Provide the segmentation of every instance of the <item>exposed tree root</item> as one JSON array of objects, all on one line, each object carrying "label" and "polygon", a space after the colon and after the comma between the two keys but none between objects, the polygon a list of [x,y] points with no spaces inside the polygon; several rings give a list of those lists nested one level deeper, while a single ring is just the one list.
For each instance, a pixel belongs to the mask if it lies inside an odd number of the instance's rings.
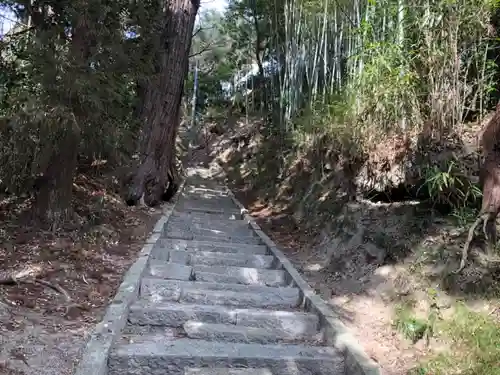
[{"label": "exposed tree root", "polygon": [[178,182],[179,178],[177,167],[174,162],[166,168],[159,168],[158,164],[151,159],[147,159],[140,165],[139,165],[133,173],[129,174],[123,182],[124,194],[124,199],[128,206],[135,205],[142,199],[147,206],[154,207],[158,205],[162,202],[168,202],[178,190],[179,184]]},{"label": "exposed tree root", "polygon": [[470,245],[474,237],[475,231],[482,221],[483,223],[483,232],[488,243],[488,252],[491,253],[491,249],[496,242],[496,230],[494,231],[488,230],[488,224],[493,219],[490,213],[483,213],[477,218],[470,228],[469,231],[466,243],[464,245],[462,252],[461,260],[459,268],[454,272],[457,273],[461,272],[465,267],[468,257]]},{"label": "exposed tree root", "polygon": [[67,304],[65,308],[64,316],[68,315],[71,309],[75,307],[80,307],[80,305],[73,303],[69,293],[58,284],[54,284],[45,280],[38,279],[34,277],[28,272],[24,271],[19,271],[21,272],[0,275],[0,285],[12,285],[24,283],[26,284],[41,285],[49,288],[64,296]]}]

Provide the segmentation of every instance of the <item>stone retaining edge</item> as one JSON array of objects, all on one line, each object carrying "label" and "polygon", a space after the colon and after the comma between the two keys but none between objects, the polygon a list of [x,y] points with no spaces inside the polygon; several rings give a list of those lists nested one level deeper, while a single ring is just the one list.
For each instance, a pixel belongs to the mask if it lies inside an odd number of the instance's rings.
[{"label": "stone retaining edge", "polygon": [[248,213],[248,210],[238,200],[230,189],[228,189],[229,196],[240,209],[242,219],[248,222],[250,226],[257,234],[268,248],[271,254],[274,255],[278,263],[278,268],[283,268],[293,282],[301,291],[304,301],[307,310],[316,313],[319,317],[322,330],[323,329],[326,343],[342,351],[345,356],[345,375],[380,375],[383,373],[377,363],[368,356],[359,342],[351,332],[347,326],[345,326],[339,317],[327,304],[320,296],[318,296],[302,277],[284,254],[255,221]]},{"label": "stone retaining edge", "polygon": [[139,253],[137,259],[125,274],[115,296],[107,308],[105,314],[100,323],[96,325],[84,349],[81,358],[73,372],[74,375],[107,375],[108,357],[110,349],[122,331],[126,324],[130,305],[137,299],[138,292],[140,285],[140,281],[147,267],[149,256],[155,244],[160,237],[162,229],[170,217],[187,180],[184,180],[170,203],[162,209],[163,214],[159,219],[142,249]]}]

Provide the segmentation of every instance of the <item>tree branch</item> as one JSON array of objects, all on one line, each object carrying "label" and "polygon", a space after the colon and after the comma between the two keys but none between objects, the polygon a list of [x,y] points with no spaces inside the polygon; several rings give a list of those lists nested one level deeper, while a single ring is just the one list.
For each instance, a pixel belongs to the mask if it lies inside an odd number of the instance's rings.
[{"label": "tree branch", "polygon": [[197,34],[203,30],[203,27],[200,26],[192,35],[192,38],[194,38]]},{"label": "tree branch", "polygon": [[204,27],[200,26],[192,35],[192,39],[193,38],[199,33],[204,30],[208,30],[213,29],[216,27],[214,26],[208,27]]},{"label": "tree branch", "polygon": [[190,58],[200,55],[209,50],[212,45],[213,44],[209,44],[203,48],[199,51],[190,55],[189,54],[189,59]]}]

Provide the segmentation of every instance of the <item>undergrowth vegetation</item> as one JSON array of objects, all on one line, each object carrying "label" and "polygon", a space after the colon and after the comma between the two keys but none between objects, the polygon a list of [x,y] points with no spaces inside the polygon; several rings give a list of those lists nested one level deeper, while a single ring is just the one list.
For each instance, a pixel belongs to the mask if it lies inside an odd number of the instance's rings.
[{"label": "undergrowth vegetation", "polygon": [[441,318],[439,307],[434,303],[425,317],[417,317],[408,303],[397,308],[395,322],[396,328],[406,337],[414,342],[424,338],[428,341],[433,340],[436,346],[445,344],[449,347],[442,348],[437,355],[424,361],[420,366],[411,371],[411,375],[441,374],[490,375],[499,375],[498,359],[500,355],[500,326],[488,313],[471,311],[468,307],[460,303],[456,305],[453,314],[446,319]]}]

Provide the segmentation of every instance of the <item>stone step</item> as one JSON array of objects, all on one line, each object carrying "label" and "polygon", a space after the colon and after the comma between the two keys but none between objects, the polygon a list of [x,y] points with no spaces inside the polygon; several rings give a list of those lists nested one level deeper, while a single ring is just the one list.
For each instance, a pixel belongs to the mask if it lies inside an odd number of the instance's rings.
[{"label": "stone step", "polygon": [[227,214],[229,213],[239,215],[241,216],[241,209],[235,205],[231,198],[226,197],[222,197],[217,199],[212,199],[198,198],[190,196],[191,197],[180,197],[175,207],[175,211],[180,212],[200,212],[214,214]]},{"label": "stone step", "polygon": [[219,194],[228,194],[228,189],[226,186],[222,185],[208,187],[206,186],[201,187],[196,185],[187,185],[184,190],[183,192],[198,192],[202,193]]},{"label": "stone step", "polygon": [[292,335],[298,336],[309,335],[315,335],[318,331],[319,323],[319,319],[316,314],[301,312],[258,309],[237,309],[214,305],[205,305],[170,303],[166,302],[158,303],[150,302],[143,300],[139,300],[130,307],[129,321],[131,324],[176,327],[182,327],[184,323],[191,320],[208,323],[231,324],[239,326],[266,328],[278,328]]},{"label": "stone step", "polygon": [[222,283],[228,283],[250,285],[263,285],[273,287],[285,286],[289,284],[287,278],[285,271],[273,269],[274,270],[243,267],[229,267],[213,266],[193,265],[193,274],[194,280],[200,281]]},{"label": "stone step", "polygon": [[161,335],[152,335],[129,336],[129,343],[118,345],[111,350],[108,361],[108,375],[184,375],[185,368],[200,367],[243,367],[268,368],[273,374],[282,375],[343,375],[345,370],[344,356],[337,350],[330,347],[323,347],[299,345],[270,345],[214,342],[184,338],[173,340],[166,339]]},{"label": "stone step", "polygon": [[237,207],[234,202],[229,195],[212,194],[208,191],[202,192],[204,191],[194,192],[184,191],[181,195],[179,199],[179,203],[185,203],[205,205],[216,205],[220,206],[223,205],[232,207],[236,208]]},{"label": "stone step", "polygon": [[256,233],[249,229],[245,233],[232,231],[230,230],[223,231],[208,229],[200,229],[184,227],[176,227],[167,223],[164,233],[167,238],[190,240],[202,240],[207,241],[228,242],[236,244],[240,243],[258,245],[262,244],[261,238],[256,235]]},{"label": "stone step", "polygon": [[254,239],[259,239],[258,235],[251,228],[241,228],[237,229],[226,226],[215,227],[204,224],[205,225],[187,224],[180,224],[169,222],[164,229],[164,234],[168,237],[176,237],[183,238],[190,235],[192,236],[205,237],[220,237],[225,239],[225,241],[230,241],[236,238],[241,238],[241,240]]},{"label": "stone step", "polygon": [[163,252],[162,254],[151,258],[152,262],[156,261],[158,264],[159,262],[166,263],[164,262],[176,263],[180,265],[194,265],[217,266],[243,267],[269,269],[273,267],[274,257],[270,255],[234,254],[230,254],[222,252],[199,252],[179,251],[173,250]]},{"label": "stone step", "polygon": [[297,334],[275,327],[253,327],[215,323],[207,323],[194,320],[189,320],[182,326],[188,338],[212,341],[217,341],[241,343],[257,343],[261,344],[288,343],[299,343],[305,341],[311,343],[320,344],[322,341],[321,334],[314,331],[307,333]]},{"label": "stone step", "polygon": [[187,182],[185,186],[186,192],[190,189],[194,189],[202,191],[217,191],[226,192],[229,190],[227,186],[223,184],[217,183],[213,181],[209,181],[205,180],[204,181],[200,181],[195,177],[192,176],[187,178]]},{"label": "stone step", "polygon": [[218,196],[206,196],[199,194],[188,194],[190,195],[185,195],[179,199],[179,204],[182,208],[183,205],[189,206],[193,206],[199,208],[210,208],[232,210],[238,210],[238,208],[230,197]]},{"label": "stone step", "polygon": [[222,188],[216,189],[202,188],[191,186],[190,187],[186,187],[183,192],[185,194],[189,196],[191,195],[198,196],[204,196],[213,197],[211,196],[220,197],[229,197],[229,194],[227,189]]},{"label": "stone step", "polygon": [[224,305],[251,308],[263,308],[286,309],[295,308],[301,305],[302,300],[299,288],[272,288],[231,284],[208,283],[198,282],[144,278],[141,280],[140,293],[140,297],[151,302],[180,302],[196,304],[219,305]]},{"label": "stone step", "polygon": [[170,217],[170,219],[181,220],[191,220],[196,221],[205,220],[217,222],[227,222],[231,223],[235,225],[241,225],[246,224],[248,225],[246,220],[244,220],[239,214],[236,218],[229,215],[226,217],[218,217],[217,215],[213,215],[208,213],[198,212],[194,212],[174,211]]},{"label": "stone step", "polygon": [[273,375],[269,369],[261,368],[190,368],[185,370],[185,375]]},{"label": "stone step", "polygon": [[253,230],[246,221],[242,220],[223,219],[217,218],[212,219],[193,215],[183,216],[175,215],[177,216],[170,217],[168,223],[172,227],[177,228],[182,227],[199,230],[208,229],[223,231],[235,231],[239,233],[246,233]]},{"label": "stone step", "polygon": [[209,214],[200,213],[180,212],[175,212],[170,216],[169,221],[178,222],[204,223],[208,223],[216,225],[221,225],[223,224],[232,226],[245,228],[250,227],[249,223],[240,216],[236,217],[228,215],[227,217],[220,217]]},{"label": "stone step", "polygon": [[213,252],[236,253],[240,253],[262,255],[268,254],[268,248],[264,245],[238,244],[225,242],[193,240],[171,239],[159,239],[155,245],[152,254],[161,253],[167,250],[175,250],[196,251]]},{"label": "stone step", "polygon": [[170,218],[168,223],[176,228],[184,226],[184,227],[198,230],[209,229],[221,231],[235,231],[243,233],[246,231],[252,231],[252,228],[246,222],[241,220],[219,219],[190,218],[183,218],[173,217],[175,218]]},{"label": "stone step", "polygon": [[252,230],[251,226],[245,220],[237,219],[238,218],[231,219],[228,215],[228,218],[215,217],[206,215],[180,212],[176,212],[170,217],[168,222],[171,228],[173,226],[175,229],[185,227],[189,229],[213,229],[223,231],[232,230],[230,231],[236,230],[242,232],[246,230]]},{"label": "stone step", "polygon": [[234,215],[234,213],[223,214],[217,214],[200,212],[186,211],[174,211],[172,214],[171,219],[178,220],[192,220],[196,222],[201,220],[213,222],[228,222],[234,225],[242,225],[248,223],[238,212],[238,215]]},{"label": "stone step", "polygon": [[194,186],[189,186],[185,188],[184,192],[188,194],[205,194],[219,196],[229,196],[228,190],[225,186],[220,186],[217,188],[198,187]]},{"label": "stone step", "polygon": [[186,199],[188,200],[181,201],[176,205],[175,210],[177,212],[181,212],[202,213],[216,215],[226,215],[230,214],[241,217],[241,209],[236,206],[231,202],[214,202],[210,203],[206,201],[197,203],[192,199]]},{"label": "stone step", "polygon": [[154,277],[169,280],[177,280],[186,281],[193,280],[194,276],[193,271],[191,266],[184,265],[176,263],[163,263],[165,262],[157,263],[151,260],[148,269],[148,275]]},{"label": "stone step", "polygon": [[198,205],[187,202],[179,203],[176,204],[174,212],[197,213],[209,214],[214,217],[220,216],[224,217],[233,215],[237,218],[242,216],[241,214],[241,210],[235,206],[230,208],[224,207],[210,206],[198,204]]},{"label": "stone step", "polygon": [[216,197],[210,198],[198,197],[191,195],[182,199],[176,207],[177,211],[184,211],[183,207],[184,208],[188,208],[188,210],[192,210],[192,208],[196,208],[192,211],[204,212],[207,208],[209,213],[211,210],[219,211],[221,210],[229,212],[240,212],[239,207],[235,205],[232,199],[228,197]]},{"label": "stone step", "polygon": [[210,290],[227,290],[239,292],[248,292],[269,294],[279,296],[284,294],[291,295],[295,295],[295,290],[299,290],[297,288],[287,287],[269,287],[262,285],[250,285],[226,283],[218,283],[194,281],[170,280],[164,280],[156,278],[144,277],[141,280],[141,293],[147,290],[151,290],[153,294],[159,293],[161,289],[172,290],[180,288],[187,289]]},{"label": "stone step", "polygon": [[267,269],[272,268],[274,260],[274,256],[268,255],[257,255],[235,254],[230,254],[219,252],[199,252],[191,255],[190,264],[194,265],[217,266],[242,267]]},{"label": "stone step", "polygon": [[180,296],[179,301],[189,303],[203,303],[207,304],[231,306],[254,308],[260,308],[289,309],[300,307],[302,302],[297,289],[297,296],[285,295],[280,296],[281,298],[277,299],[266,294],[260,293],[253,293],[230,291],[198,290],[188,290]]}]

